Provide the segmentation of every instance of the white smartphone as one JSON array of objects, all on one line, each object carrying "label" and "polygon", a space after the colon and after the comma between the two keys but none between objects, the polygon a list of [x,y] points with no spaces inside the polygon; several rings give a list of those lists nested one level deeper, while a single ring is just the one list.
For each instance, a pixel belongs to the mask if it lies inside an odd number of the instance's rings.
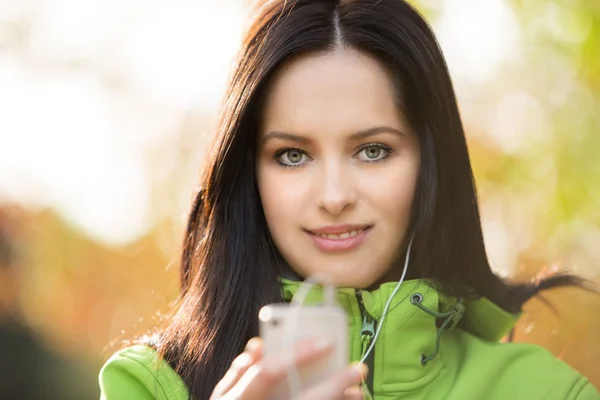
[{"label": "white smartphone", "polygon": [[[322,359],[298,369],[298,389],[303,390],[313,386],[348,367],[349,363],[348,334],[348,325],[346,313],[339,306],[303,306],[296,308],[291,307],[286,303],[268,305],[262,308],[259,315],[259,332],[264,343],[263,356],[266,357],[275,354],[289,356],[293,355],[294,344],[303,339],[322,338],[329,339],[334,347],[332,352]],[[274,392],[274,399],[290,398],[290,388],[288,379],[284,379]]]}]

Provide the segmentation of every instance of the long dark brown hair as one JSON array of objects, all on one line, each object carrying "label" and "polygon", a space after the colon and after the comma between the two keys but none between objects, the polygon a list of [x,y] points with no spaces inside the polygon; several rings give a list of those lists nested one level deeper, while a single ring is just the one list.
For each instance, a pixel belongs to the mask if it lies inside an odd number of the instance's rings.
[{"label": "long dark brown hair", "polygon": [[255,174],[257,131],[266,87],[274,71],[285,61],[300,55],[349,47],[370,54],[389,70],[395,82],[402,110],[420,140],[421,164],[409,229],[414,235],[410,277],[428,279],[445,291],[457,295],[485,296],[506,310],[516,313],[528,299],[544,289],[582,283],[578,278],[568,275],[558,275],[536,283],[509,284],[493,273],[486,256],[475,187],[465,136],[447,66],[433,32],[420,14],[404,0],[272,0],[260,3],[244,40],[238,62],[227,91],[213,148],[190,214],[181,260],[181,296],[157,347],[186,383],[193,398],[208,399],[213,389],[249,339],[258,333],[258,311],[263,305],[281,300],[277,278],[284,263],[272,244],[258,193]]}]

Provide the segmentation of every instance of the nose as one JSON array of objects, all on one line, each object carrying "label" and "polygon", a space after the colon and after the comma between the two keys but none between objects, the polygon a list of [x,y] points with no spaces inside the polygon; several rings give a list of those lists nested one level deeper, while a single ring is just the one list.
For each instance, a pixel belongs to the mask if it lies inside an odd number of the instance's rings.
[{"label": "nose", "polygon": [[351,207],[357,200],[357,193],[350,169],[350,166],[346,166],[339,162],[330,162],[323,166],[320,172],[319,185],[317,199],[320,208],[332,215],[339,215],[345,210]]}]

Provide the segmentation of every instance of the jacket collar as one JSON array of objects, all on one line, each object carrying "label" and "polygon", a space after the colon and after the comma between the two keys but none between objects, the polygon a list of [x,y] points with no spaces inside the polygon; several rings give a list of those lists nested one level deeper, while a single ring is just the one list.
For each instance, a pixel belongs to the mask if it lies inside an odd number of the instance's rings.
[{"label": "jacket collar", "polygon": [[[401,375],[406,389],[417,388],[434,379],[444,365],[444,353],[443,342],[444,332],[454,329],[461,329],[487,341],[498,341],[510,331],[516,323],[520,315],[508,313],[486,298],[481,298],[474,300],[463,300],[443,294],[423,280],[411,280],[403,283],[391,303],[376,345],[376,370],[385,365],[385,370],[391,370],[395,373],[381,375],[379,384],[391,383]],[[360,340],[362,320],[357,298],[357,290],[350,288],[336,288],[336,299],[339,305],[346,310],[349,319],[351,340]],[[385,305],[396,286],[397,282],[389,282],[372,291],[360,290],[365,310],[373,319],[380,322]],[[280,279],[284,299],[290,301],[302,283],[286,279]],[[316,285],[308,292],[304,304],[317,304],[323,302],[323,287]],[[423,365],[422,360],[432,356],[430,360]]]}]

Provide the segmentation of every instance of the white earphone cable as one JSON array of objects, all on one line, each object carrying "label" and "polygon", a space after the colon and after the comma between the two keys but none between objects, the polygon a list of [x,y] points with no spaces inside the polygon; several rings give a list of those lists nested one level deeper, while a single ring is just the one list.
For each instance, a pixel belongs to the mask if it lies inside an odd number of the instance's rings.
[{"label": "white earphone cable", "polygon": [[407,249],[403,271],[400,279],[391,295],[389,297],[385,305],[382,315],[381,319],[378,324],[374,337],[368,349],[360,361],[360,363],[364,363],[368,356],[373,349],[377,340],[385,319],[388,313],[389,308],[392,300],[397,293],[401,286],[405,278],[407,272],[412,244],[413,239],[411,238]]},{"label": "white earphone cable", "polygon": [[[325,305],[335,305],[335,287],[328,282],[323,276],[318,275],[314,275],[306,278],[292,298],[290,305],[291,310],[289,320],[285,320],[284,334],[285,338],[284,343],[293,347],[295,346],[294,335],[298,325],[299,311],[312,287],[316,284],[321,283],[325,288]],[[391,302],[399,290],[406,276],[410,259],[413,238],[411,238],[408,245],[406,253],[403,271],[400,279],[386,303],[380,320],[373,339],[368,349],[360,361],[363,364],[374,347],[388,312]],[[292,399],[297,397],[300,393],[301,384],[298,369],[293,367],[287,375],[290,395]],[[291,354],[292,358],[296,355],[294,349]]]},{"label": "white earphone cable", "polygon": [[[325,288],[325,304],[329,306],[335,305],[335,287],[328,282],[326,278],[317,274],[309,277],[304,280],[292,298],[290,305],[291,311],[289,315],[289,320],[285,320],[284,334],[285,338],[284,342],[293,348],[291,355],[292,359],[296,357],[294,334],[297,328],[299,317],[299,312],[308,294],[314,285],[321,283]],[[301,385],[298,368],[293,367],[287,375],[290,395],[294,399],[300,392]]]}]

